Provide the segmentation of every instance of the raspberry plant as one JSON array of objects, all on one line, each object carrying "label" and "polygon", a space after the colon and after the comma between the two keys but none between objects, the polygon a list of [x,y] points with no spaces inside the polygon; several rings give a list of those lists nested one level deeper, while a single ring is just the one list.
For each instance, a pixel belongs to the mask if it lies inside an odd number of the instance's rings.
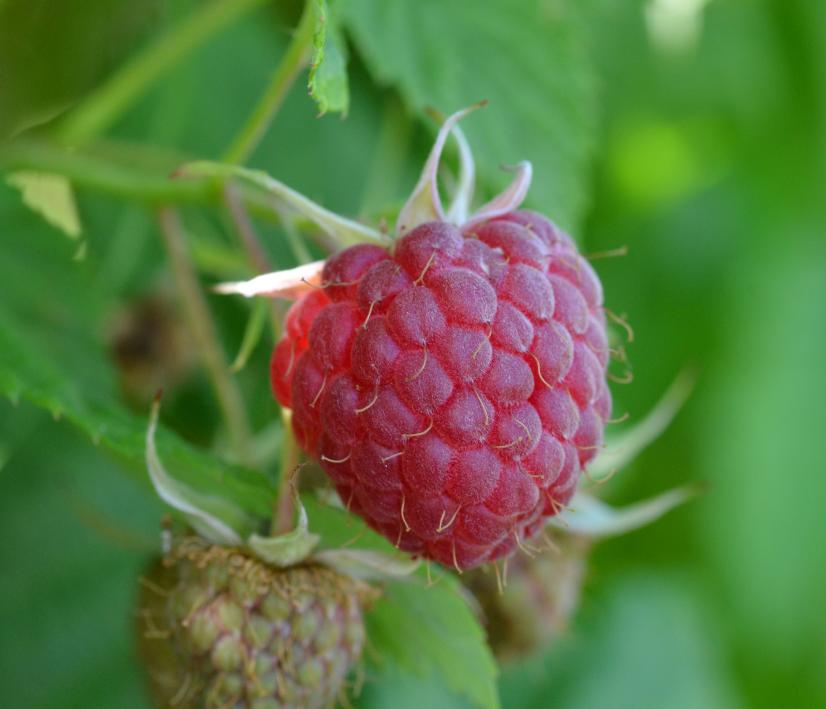
[{"label": "raspberry plant", "polygon": [[[0,309],[0,389],[15,402],[22,397],[65,418],[122,459],[139,463],[174,517],[142,576],[133,610],[148,684],[158,706],[311,707],[336,702],[370,702],[370,687],[392,686],[398,676],[425,677],[476,706],[498,707],[495,657],[533,652],[571,618],[590,547],[596,539],[649,523],[687,497],[681,490],[628,509],[612,510],[583,488],[605,479],[650,440],[677,410],[686,388],[681,382],[648,421],[612,440],[603,434],[611,421],[610,354],[625,362],[621,328],[611,333],[606,314],[599,277],[560,223],[572,228],[581,210],[592,104],[587,72],[566,84],[541,78],[523,92],[526,106],[511,107],[512,83],[495,77],[523,75],[535,62],[521,46],[497,58],[486,82],[477,66],[455,93],[423,72],[413,49],[384,35],[375,18],[428,36],[422,46],[452,48],[460,35],[474,45],[513,15],[508,2],[492,3],[480,21],[447,22],[456,7],[431,7],[446,16],[437,31],[421,24],[422,12],[399,3],[307,1],[260,102],[239,124],[226,149],[197,148],[192,159],[222,154],[220,162],[191,159],[101,138],[136,111],[147,90],[209,37],[255,8],[257,0],[223,0],[194,11],[42,132],[25,132],[37,119],[17,116],[6,131],[20,135],[0,151],[0,166],[25,203],[71,237],[76,263],[53,253],[55,278],[38,284],[37,292],[59,288],[73,317],[87,324],[68,333],[80,347],[39,347],[35,301],[24,289]],[[360,218],[340,216],[263,171],[243,167],[268,133],[292,84],[308,68],[308,89],[321,114],[350,108],[345,32],[376,81],[389,83],[422,128],[426,103],[457,108],[487,96],[491,104],[466,119],[471,142],[457,125],[470,108],[443,119],[418,182],[407,199],[384,169],[397,146],[380,140],[372,191]],[[154,270],[169,272],[178,294],[174,315],[153,322],[181,322],[189,336],[171,347],[150,347],[159,328],[129,336],[133,366],[113,372],[124,336],[113,337],[114,358],[99,347],[100,334],[86,321],[117,310],[111,300],[128,288],[89,289],[83,263],[99,265],[94,238],[74,195],[93,190],[149,207],[167,258],[134,276],[144,299],[152,299]],[[577,63],[576,24],[531,11],[519,20],[536,44],[556,35],[551,51],[560,65]],[[565,590],[532,605],[525,590],[544,569],[561,535],[573,575],[563,578]],[[350,127],[345,122],[337,139],[316,152],[297,150],[316,176],[329,170],[331,153],[342,163],[329,191],[336,193],[359,162],[341,151]],[[154,361],[183,348],[195,351],[213,398],[185,396],[192,353],[177,362]],[[146,382],[167,384],[171,425],[159,427],[157,399],[149,420]],[[243,312],[234,298],[219,304],[204,295],[207,280],[219,293],[272,298]],[[492,196],[502,187],[497,164],[520,159],[511,184],[479,207],[473,188]],[[540,631],[527,640],[494,627],[501,619]],[[534,117],[552,113],[568,131],[563,142]],[[112,257],[101,271],[112,277],[130,266]],[[263,343],[269,322],[275,344],[268,369]],[[271,244],[257,235],[262,223],[279,225]],[[417,163],[405,153],[396,183]],[[385,118],[391,135],[400,119],[392,109]],[[240,350],[231,367],[226,342]],[[278,419],[269,386],[282,407]],[[206,410],[209,424],[192,424]],[[506,114],[513,131],[497,125]],[[456,156],[441,157],[449,143]]]}]

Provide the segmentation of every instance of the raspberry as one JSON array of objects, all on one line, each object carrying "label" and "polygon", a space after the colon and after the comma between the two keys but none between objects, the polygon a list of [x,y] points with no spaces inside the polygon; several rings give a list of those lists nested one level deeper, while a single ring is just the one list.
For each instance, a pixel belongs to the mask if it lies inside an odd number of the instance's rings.
[{"label": "raspberry", "polygon": [[465,577],[465,584],[476,598],[491,648],[500,661],[515,661],[550,644],[565,631],[579,604],[591,542],[587,537],[573,534],[555,534],[554,539],[555,551],[530,558],[523,556],[516,557],[508,569],[507,584],[500,588],[501,579],[480,570],[472,572]]},{"label": "raspberry", "polygon": [[545,519],[561,510],[572,496],[581,472],[599,449],[612,400],[606,384],[607,342],[600,280],[566,235],[542,215],[526,211],[515,211],[460,229],[442,221],[425,222],[397,240],[392,252],[371,244],[351,247],[328,260],[323,270],[323,287],[296,301],[288,315],[286,333],[274,350],[271,369],[274,394],[283,405],[293,407],[293,426],[300,445],[323,466],[347,506],[402,549],[462,570],[504,557],[539,531]]},{"label": "raspberry", "polygon": [[141,585],[139,643],[146,664],[153,693],[159,706],[194,707],[230,707],[257,709],[273,707],[320,707],[332,704],[346,676],[359,657],[365,637],[360,604],[369,597],[371,589],[326,567],[310,563],[281,570],[270,568],[241,550],[212,546],[197,537],[183,538],[170,555],[154,566]]}]

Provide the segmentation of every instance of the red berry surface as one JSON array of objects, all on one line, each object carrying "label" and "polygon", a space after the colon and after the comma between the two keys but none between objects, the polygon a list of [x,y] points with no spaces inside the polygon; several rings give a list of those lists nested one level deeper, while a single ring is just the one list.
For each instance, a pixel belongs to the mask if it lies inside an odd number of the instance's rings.
[{"label": "red berry surface", "polygon": [[536,534],[547,519],[569,503],[581,472],[599,449],[612,404],[606,381],[608,350],[600,280],[568,236],[540,214],[519,210],[463,230],[443,222],[425,222],[397,241],[391,250],[365,244],[352,247],[331,258],[324,267],[322,288],[310,292],[294,304],[287,317],[285,336],[274,349],[271,372],[273,388],[279,402],[293,409],[293,426],[301,447],[318,460],[335,485],[345,505],[403,550],[464,570],[503,557]]}]

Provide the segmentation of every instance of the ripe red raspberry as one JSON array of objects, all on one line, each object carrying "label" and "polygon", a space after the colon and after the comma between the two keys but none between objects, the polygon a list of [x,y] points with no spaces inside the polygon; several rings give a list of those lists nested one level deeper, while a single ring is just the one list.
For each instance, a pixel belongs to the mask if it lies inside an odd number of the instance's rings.
[{"label": "ripe red raspberry", "polygon": [[605,379],[608,351],[600,280],[566,235],[539,213],[516,211],[461,229],[440,221],[423,223],[397,241],[392,251],[368,244],[351,247],[331,258],[323,269],[323,289],[307,294],[291,308],[284,337],[276,346],[272,361],[272,383],[278,401],[293,408],[293,426],[300,444],[327,471],[345,504],[400,548],[463,570],[504,556],[535,533],[571,499],[581,471],[599,448],[612,403]]}]

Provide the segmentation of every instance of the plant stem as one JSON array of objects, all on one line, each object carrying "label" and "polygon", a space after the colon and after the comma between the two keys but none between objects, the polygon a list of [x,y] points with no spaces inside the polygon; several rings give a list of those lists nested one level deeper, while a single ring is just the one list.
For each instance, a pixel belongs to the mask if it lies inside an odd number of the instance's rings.
[{"label": "plant stem", "polygon": [[257,6],[263,4],[264,0],[215,0],[202,3],[196,11],[168,31],[129,61],[67,117],[57,132],[62,141],[72,144],[82,143],[104,132],[127,109],[139,99],[156,80],[226,26]]},{"label": "plant stem", "polygon": [[[235,230],[251,264],[258,274],[268,273],[273,270],[248,213],[238,190],[234,185],[229,185],[225,188],[224,196],[228,211],[235,227]],[[269,309],[271,323],[275,341],[279,338],[281,331],[281,320],[285,314],[277,301],[271,301]]]},{"label": "plant stem", "polygon": [[240,391],[230,374],[224,351],[221,347],[203,294],[188,256],[184,231],[178,212],[166,206],[158,214],[160,229],[165,242],[192,334],[226,422],[234,452],[243,461],[249,450],[250,429]]},{"label": "plant stem", "polygon": [[295,218],[285,213],[282,217],[282,224],[287,241],[291,251],[298,264],[303,264],[310,263],[313,259],[309,251],[307,246],[298,232],[295,221]]},{"label": "plant stem", "polygon": [[[135,161],[127,156],[117,159],[87,151],[70,150],[45,142],[22,141],[0,148],[0,172],[11,172],[29,170],[61,175],[69,179],[75,187],[88,189],[149,206],[161,206],[191,204],[210,206],[220,203],[222,195],[221,183],[211,178],[170,179],[162,170],[169,171],[182,161],[166,160],[163,168],[148,171],[136,168]],[[236,185],[239,198],[246,209],[256,216],[277,223],[281,223],[281,214],[273,204],[272,198],[242,185]]]},{"label": "plant stem", "polygon": [[280,474],[279,487],[272,524],[272,534],[276,535],[285,533],[292,529],[295,509],[295,497],[298,486],[299,449],[293,433],[291,422],[291,410],[282,408],[283,435],[282,446],[282,464]]},{"label": "plant stem", "polygon": [[137,169],[125,159],[120,161],[86,152],[64,149],[52,143],[26,141],[15,143],[0,149],[0,167],[3,171],[32,170],[62,175],[80,187],[85,187],[126,199],[149,204],[179,203],[211,203],[216,201],[218,190],[214,182],[208,179],[174,180],[159,171],[148,172]]},{"label": "plant stem", "polygon": [[273,270],[266,253],[255,230],[254,226],[244,207],[238,188],[230,183],[224,190],[224,200],[235,230],[251,264],[258,274],[266,273]]},{"label": "plant stem", "polygon": [[238,164],[245,163],[263,138],[289,90],[309,59],[309,51],[311,47],[315,20],[314,0],[307,0],[298,26],[261,99],[244,126],[232,142],[223,157],[223,161]]}]

